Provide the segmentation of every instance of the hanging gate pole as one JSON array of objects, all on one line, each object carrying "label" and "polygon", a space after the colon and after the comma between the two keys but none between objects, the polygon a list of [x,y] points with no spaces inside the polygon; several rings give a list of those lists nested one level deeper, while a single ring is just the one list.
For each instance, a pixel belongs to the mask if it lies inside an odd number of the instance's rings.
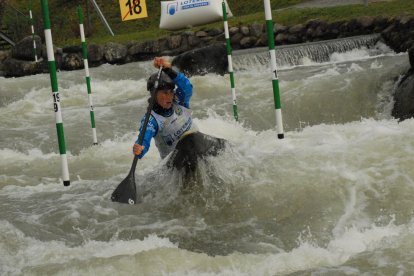
[{"label": "hanging gate pole", "polygon": [[235,85],[233,69],[232,58],[232,51],[229,34],[226,4],[224,0],[222,3],[223,16],[224,26],[226,44],[226,48],[228,61],[228,69],[230,76],[231,91],[232,95],[233,107],[233,114],[236,121],[238,121],[237,103],[236,96]]},{"label": "hanging gate pole", "polygon": [[64,131],[62,118],[60,101],[57,78],[56,69],[56,64],[54,56],[53,44],[51,31],[51,27],[49,15],[49,9],[47,0],[40,0],[43,15],[44,27],[44,31],[47,51],[48,61],[52,91],[52,93],[54,104],[54,108],[56,125],[61,161],[62,174],[63,182],[64,186],[69,186],[70,184],[68,164],[66,153],[66,148],[65,144]]},{"label": "hanging gate pole", "polygon": [[284,138],[283,124],[282,120],[281,103],[280,97],[279,82],[277,70],[274,35],[273,32],[273,23],[271,9],[270,0],[264,0],[266,27],[268,39],[269,51],[271,59],[271,63],[272,69],[271,67],[273,77],[272,78],[272,82],[274,98],[275,109],[276,117],[276,126],[279,140]]},{"label": "hanging gate pole", "polygon": [[88,100],[90,108],[90,117],[92,130],[93,140],[93,145],[97,145],[97,139],[95,123],[94,109],[93,104],[91,90],[91,86],[89,70],[88,61],[88,55],[86,42],[83,23],[84,19],[83,18],[83,13],[81,7],[82,6],[78,6],[78,11],[79,21],[81,40],[83,57],[85,72],[86,78],[85,76],[86,81],[88,97]]},{"label": "hanging gate pole", "polygon": [[95,0],[89,0],[93,5],[99,16],[102,22],[106,28],[109,33],[113,36],[114,36],[114,34],[112,30],[105,17],[101,11],[98,5]]},{"label": "hanging gate pole", "polygon": [[29,10],[30,21],[31,25],[31,31],[32,35],[33,45],[34,54],[35,62],[38,62],[38,60],[36,46],[35,35],[33,21],[32,10]]}]

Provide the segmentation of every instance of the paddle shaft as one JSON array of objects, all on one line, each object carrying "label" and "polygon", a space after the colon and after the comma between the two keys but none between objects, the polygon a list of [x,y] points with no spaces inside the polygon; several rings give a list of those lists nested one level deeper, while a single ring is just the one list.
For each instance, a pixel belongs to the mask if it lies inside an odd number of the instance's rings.
[{"label": "paddle shaft", "polygon": [[[148,107],[147,108],[147,112],[146,112],[144,121],[143,126],[139,134],[138,139],[138,144],[141,145],[143,144],[144,137],[150,117],[155,101],[155,97],[156,97],[155,93],[157,88],[158,88],[160,78],[162,70],[162,66],[160,66],[157,78],[157,80],[154,85],[154,87],[151,92],[151,95]],[[130,174],[134,175],[135,173],[136,166],[138,161],[138,156],[136,155],[135,154],[134,158],[129,174]]]},{"label": "paddle shaft", "polygon": [[[137,192],[135,180],[135,171],[138,160],[138,156],[134,154],[134,159],[129,173],[127,177],[119,184],[111,196],[111,200],[116,202],[132,204],[136,204],[137,200]],[[157,79],[151,92],[151,95],[149,103],[142,128],[138,137],[138,144],[142,145],[152,109],[154,105],[155,101],[155,96],[162,70],[161,66],[158,73]]]}]

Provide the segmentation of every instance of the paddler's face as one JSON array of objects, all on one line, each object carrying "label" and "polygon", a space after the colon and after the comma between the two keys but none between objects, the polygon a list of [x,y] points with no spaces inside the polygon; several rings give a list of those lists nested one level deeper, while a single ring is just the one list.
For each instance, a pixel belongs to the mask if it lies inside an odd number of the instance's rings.
[{"label": "paddler's face", "polygon": [[171,90],[158,90],[156,94],[156,98],[158,105],[165,109],[169,109],[172,107],[174,96],[174,92]]}]

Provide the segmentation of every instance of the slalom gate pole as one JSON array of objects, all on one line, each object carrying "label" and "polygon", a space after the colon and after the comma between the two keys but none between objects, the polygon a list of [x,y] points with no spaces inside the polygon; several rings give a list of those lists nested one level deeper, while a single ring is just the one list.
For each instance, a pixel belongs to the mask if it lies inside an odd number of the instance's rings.
[{"label": "slalom gate pole", "polygon": [[32,11],[30,8],[29,13],[30,19],[31,29],[33,44],[34,54],[35,62],[38,62],[38,60],[36,46],[35,35],[33,21]]},{"label": "slalom gate pole", "polygon": [[222,4],[223,15],[224,27],[226,44],[226,48],[228,61],[228,68],[230,76],[231,91],[232,95],[233,105],[233,114],[236,121],[238,121],[237,103],[236,98],[236,94],[234,76],[232,60],[232,51],[229,34],[227,15],[227,10],[225,1],[223,1]]},{"label": "slalom gate pole", "polygon": [[283,124],[282,120],[281,103],[280,96],[279,83],[276,60],[275,43],[273,31],[273,23],[271,9],[270,0],[264,0],[266,27],[268,39],[269,50],[271,61],[271,67],[273,77],[272,80],[274,99],[276,118],[276,126],[279,140],[284,138]]},{"label": "slalom gate pole", "polygon": [[56,70],[56,64],[54,56],[53,44],[51,31],[51,27],[49,15],[49,9],[47,0],[40,0],[42,10],[44,26],[44,30],[46,46],[47,50],[48,64],[50,75],[51,85],[52,89],[52,93],[54,104],[55,117],[59,148],[61,159],[62,177],[64,186],[69,186],[70,184],[68,165],[65,142],[64,133],[64,129],[62,119],[61,109]]},{"label": "slalom gate pole", "polygon": [[94,110],[91,91],[91,84],[89,71],[88,60],[88,55],[86,42],[85,37],[83,21],[84,21],[83,14],[81,6],[78,6],[78,10],[79,22],[81,39],[82,49],[83,58],[85,71],[85,76],[88,96],[88,100],[90,108],[90,117],[92,130],[93,140],[93,145],[97,145],[98,144],[97,139],[95,121]]}]

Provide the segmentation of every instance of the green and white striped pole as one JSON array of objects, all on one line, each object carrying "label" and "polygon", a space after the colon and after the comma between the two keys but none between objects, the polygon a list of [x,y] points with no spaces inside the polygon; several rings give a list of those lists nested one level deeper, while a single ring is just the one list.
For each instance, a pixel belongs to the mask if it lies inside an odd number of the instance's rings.
[{"label": "green and white striped pole", "polygon": [[233,112],[235,120],[238,121],[237,103],[236,98],[236,94],[234,77],[232,59],[232,51],[229,34],[227,15],[227,10],[225,1],[223,1],[222,4],[223,16],[224,26],[226,45],[227,54],[228,62],[228,68],[230,76],[231,89],[233,104]]},{"label": "green and white striped pole", "polygon": [[271,61],[271,67],[273,77],[272,80],[274,99],[276,118],[276,126],[279,140],[284,138],[283,124],[282,120],[281,103],[280,97],[279,82],[277,71],[276,56],[275,47],[275,43],[273,31],[273,23],[271,9],[270,0],[264,0],[266,27],[267,32],[269,49]]},{"label": "green and white striped pole", "polygon": [[86,79],[87,90],[88,96],[88,100],[90,108],[90,117],[92,130],[93,140],[93,145],[97,145],[97,139],[95,121],[94,110],[91,91],[91,86],[89,70],[87,48],[84,30],[83,20],[84,22],[83,14],[82,10],[80,6],[78,6],[78,10],[79,22],[81,39],[82,47],[82,51],[85,71]]},{"label": "green and white striped pole", "polygon": [[38,62],[38,60],[36,46],[35,35],[33,21],[32,11],[30,8],[29,12],[31,27],[32,38],[33,42],[33,46],[34,52],[35,62]]},{"label": "green and white striped pole", "polygon": [[65,141],[64,134],[64,129],[62,119],[60,100],[58,89],[58,86],[56,70],[56,64],[54,56],[53,44],[51,30],[51,26],[50,22],[49,13],[48,0],[40,0],[42,10],[44,26],[44,30],[47,53],[50,76],[54,106],[57,134],[61,159],[62,177],[64,186],[69,186],[70,184],[68,164],[66,153]]}]

